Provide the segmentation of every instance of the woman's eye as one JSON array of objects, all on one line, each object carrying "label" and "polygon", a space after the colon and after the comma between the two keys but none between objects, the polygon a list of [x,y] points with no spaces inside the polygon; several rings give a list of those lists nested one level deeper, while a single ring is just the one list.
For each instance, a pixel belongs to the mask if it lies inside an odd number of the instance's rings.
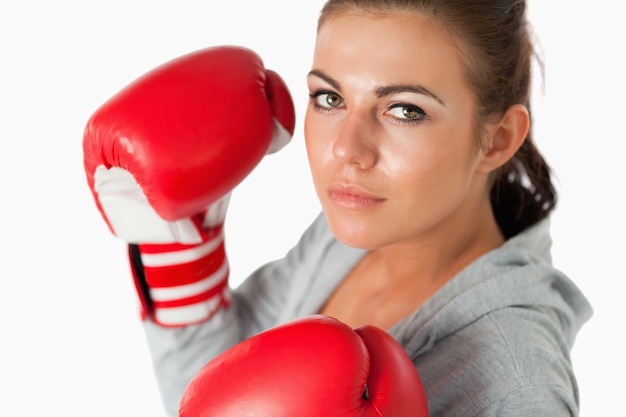
[{"label": "woman's eye", "polygon": [[427,119],[428,117],[424,111],[420,107],[413,105],[402,104],[398,104],[390,107],[388,113],[393,117],[407,122],[410,121],[414,121],[418,122]]},{"label": "woman's eye", "polygon": [[330,92],[321,91],[311,94],[310,96],[314,103],[318,108],[329,109],[341,107],[343,104],[343,99],[338,95],[334,93]]}]

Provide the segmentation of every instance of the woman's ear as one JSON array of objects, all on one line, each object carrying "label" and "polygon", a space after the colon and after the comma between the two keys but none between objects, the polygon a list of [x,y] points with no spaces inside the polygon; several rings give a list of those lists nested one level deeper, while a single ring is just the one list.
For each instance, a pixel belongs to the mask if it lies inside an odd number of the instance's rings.
[{"label": "woman's ear", "polygon": [[484,151],[483,157],[477,169],[484,173],[489,173],[497,169],[509,161],[521,146],[527,137],[530,127],[530,115],[528,110],[525,105],[517,104],[510,107],[506,112],[498,124],[493,125],[488,129],[489,135],[483,147]]}]

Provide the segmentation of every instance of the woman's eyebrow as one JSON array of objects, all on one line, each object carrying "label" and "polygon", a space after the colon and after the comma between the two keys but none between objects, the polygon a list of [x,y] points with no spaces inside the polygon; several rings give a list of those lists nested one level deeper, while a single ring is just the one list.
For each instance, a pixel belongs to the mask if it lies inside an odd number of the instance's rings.
[{"label": "woman's eyebrow", "polygon": [[308,74],[308,76],[315,76],[321,79],[330,85],[335,89],[340,92],[341,90],[340,83],[335,80],[334,79],[323,72],[319,70],[315,69],[312,69]]},{"label": "woman's eyebrow", "polygon": [[422,86],[408,85],[392,85],[390,86],[385,86],[376,88],[375,93],[378,98],[397,93],[401,93],[406,92],[419,94],[427,96],[432,98],[445,107],[445,104],[441,98],[426,88]]}]

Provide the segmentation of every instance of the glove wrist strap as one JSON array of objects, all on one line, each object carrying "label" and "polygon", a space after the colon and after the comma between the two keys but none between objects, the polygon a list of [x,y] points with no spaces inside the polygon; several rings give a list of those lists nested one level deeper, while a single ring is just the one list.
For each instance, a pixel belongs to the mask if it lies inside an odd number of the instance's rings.
[{"label": "glove wrist strap", "polygon": [[201,322],[210,318],[222,307],[229,304],[228,289],[229,267],[225,251],[222,227],[212,229],[205,235],[202,243],[193,245],[185,244],[130,245],[131,263],[136,286],[141,302],[143,319],[150,319],[163,327],[178,327]]}]

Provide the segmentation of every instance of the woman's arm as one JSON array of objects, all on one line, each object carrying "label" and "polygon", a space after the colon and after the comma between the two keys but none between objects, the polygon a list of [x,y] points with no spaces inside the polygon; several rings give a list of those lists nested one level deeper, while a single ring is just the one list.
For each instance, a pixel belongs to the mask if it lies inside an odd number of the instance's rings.
[{"label": "woman's arm", "polygon": [[144,321],[144,327],[153,363],[153,367],[163,401],[168,415],[177,416],[179,402],[183,392],[189,382],[204,365],[222,352],[256,333],[274,326],[283,320],[283,312],[290,306],[292,298],[302,296],[301,288],[314,274],[314,270],[325,255],[330,235],[321,214],[304,233],[297,244],[281,259],[271,262],[259,268],[231,293],[230,306],[219,310],[208,320],[201,323],[179,328],[169,328],[160,326],[149,320]]}]

